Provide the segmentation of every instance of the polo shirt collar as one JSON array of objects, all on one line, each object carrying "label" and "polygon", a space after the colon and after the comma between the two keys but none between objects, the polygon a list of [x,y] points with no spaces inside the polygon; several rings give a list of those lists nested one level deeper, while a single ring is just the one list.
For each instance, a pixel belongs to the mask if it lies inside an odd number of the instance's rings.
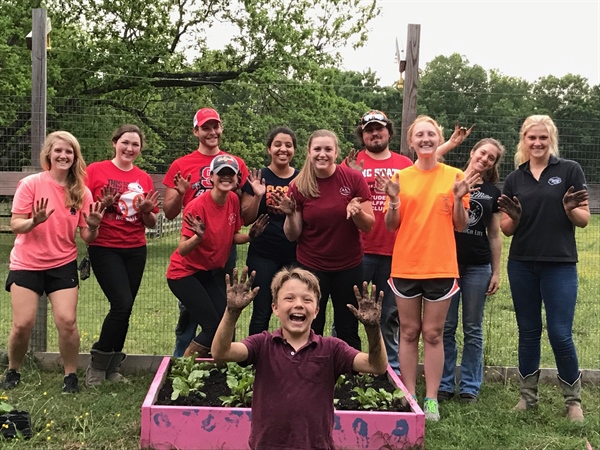
[{"label": "polo shirt collar", "polygon": [[[559,158],[552,154],[549,156],[548,166],[558,164],[559,162]],[[519,169],[528,172],[530,172],[530,162],[529,160],[519,166]]]},{"label": "polo shirt collar", "polygon": [[[318,335],[311,329],[307,343],[301,348],[304,348],[310,346],[316,346],[322,341],[322,336]],[[272,333],[272,338],[274,341],[278,341],[283,343],[287,343],[287,340],[283,336],[281,327]]]}]

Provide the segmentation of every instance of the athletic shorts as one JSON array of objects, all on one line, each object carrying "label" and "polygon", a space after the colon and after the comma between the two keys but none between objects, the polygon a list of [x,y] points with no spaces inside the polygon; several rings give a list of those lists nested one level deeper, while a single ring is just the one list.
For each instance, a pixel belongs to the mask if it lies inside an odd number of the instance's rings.
[{"label": "athletic shorts", "polygon": [[460,290],[457,279],[453,278],[417,279],[393,278],[389,278],[388,283],[395,295],[402,298],[413,298],[422,296],[424,300],[431,302],[442,301],[451,297]]},{"label": "athletic shorts", "polygon": [[78,286],[77,260],[71,262],[59,267],[50,269],[37,271],[29,270],[11,270],[8,275],[5,287],[6,291],[10,292],[10,288],[13,283],[19,286],[33,291],[41,295],[45,292],[47,295],[59,290],[72,288]]}]

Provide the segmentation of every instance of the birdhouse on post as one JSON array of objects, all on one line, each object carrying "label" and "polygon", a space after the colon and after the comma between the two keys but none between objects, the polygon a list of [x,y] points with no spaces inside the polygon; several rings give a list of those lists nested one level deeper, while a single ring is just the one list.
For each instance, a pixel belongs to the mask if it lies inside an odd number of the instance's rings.
[{"label": "birdhouse on post", "polygon": [[405,70],[406,66],[406,61],[404,53],[404,49],[400,50],[397,37],[396,40],[396,53],[395,57],[397,62],[399,66],[399,79],[397,83],[397,88],[402,89],[404,84],[403,79],[403,74]]},{"label": "birdhouse on post", "polygon": [[[46,17],[45,30],[46,50],[51,49],[50,34],[50,33],[52,29],[51,23],[51,19]],[[33,47],[33,30],[27,34],[26,38],[27,46],[30,51],[32,51]]]}]

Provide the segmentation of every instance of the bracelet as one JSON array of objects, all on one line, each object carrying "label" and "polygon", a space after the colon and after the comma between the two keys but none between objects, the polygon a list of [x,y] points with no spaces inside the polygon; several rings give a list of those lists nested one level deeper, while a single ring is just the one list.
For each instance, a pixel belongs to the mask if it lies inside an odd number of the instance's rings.
[{"label": "bracelet", "polygon": [[389,202],[388,205],[388,209],[395,210],[397,210],[400,204],[400,200],[399,200],[395,202]]},{"label": "bracelet", "polygon": [[87,227],[90,232],[95,232],[99,230],[100,226],[99,225],[95,228],[93,228],[93,229],[88,226],[89,227]]}]

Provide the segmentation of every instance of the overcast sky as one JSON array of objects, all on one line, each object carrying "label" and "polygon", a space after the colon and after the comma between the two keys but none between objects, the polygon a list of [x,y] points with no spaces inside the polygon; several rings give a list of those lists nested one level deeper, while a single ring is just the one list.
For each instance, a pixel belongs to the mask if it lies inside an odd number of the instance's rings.
[{"label": "overcast sky", "polygon": [[377,73],[381,85],[390,85],[398,81],[398,65],[394,62],[396,36],[401,47],[406,45],[408,24],[421,24],[419,66],[422,70],[437,55],[448,56],[456,52],[466,57],[471,65],[478,64],[487,70],[497,69],[505,75],[519,77],[531,81],[550,74],[560,78],[570,72],[587,78],[590,85],[600,85],[600,0],[576,1],[495,1],[489,0],[467,1],[427,1],[379,0],[382,12],[369,26],[369,38],[365,46],[357,50],[349,48],[342,51],[344,68],[361,72],[370,68]]}]

